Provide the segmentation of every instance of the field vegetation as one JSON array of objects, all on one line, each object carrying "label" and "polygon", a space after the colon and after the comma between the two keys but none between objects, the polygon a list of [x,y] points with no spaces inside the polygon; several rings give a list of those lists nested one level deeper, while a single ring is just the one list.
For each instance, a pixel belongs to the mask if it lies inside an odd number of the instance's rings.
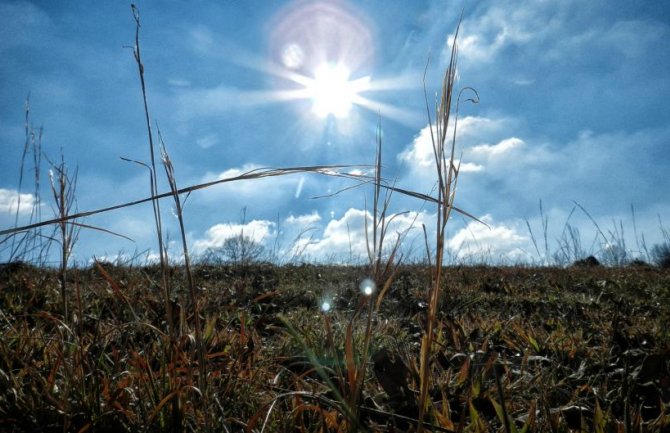
[{"label": "field vegetation", "polygon": [[[430,272],[424,265],[400,266],[384,300],[371,314],[371,330],[366,334],[366,316],[360,312],[371,300],[357,285],[368,276],[369,268],[348,266],[198,265],[192,269],[198,296],[209,398],[207,405],[199,388],[194,309],[189,303],[183,266],[169,269],[174,296],[171,312],[177,338],[171,342],[162,294],[156,288],[162,276],[160,267],[98,265],[68,272],[68,283],[74,293],[69,301],[70,321],[62,317],[59,271],[24,265],[4,266],[0,272],[1,331],[0,350],[0,430],[20,432],[57,431],[201,431],[208,412],[211,431],[416,431],[419,414],[420,352],[428,312]],[[651,266],[544,268],[446,267],[435,324],[430,366],[429,409],[425,417],[427,431],[665,431],[669,428],[670,376],[670,271]],[[359,392],[355,408],[348,406],[353,392]],[[359,384],[351,371],[363,371]],[[362,351],[367,336],[367,355]]]}]

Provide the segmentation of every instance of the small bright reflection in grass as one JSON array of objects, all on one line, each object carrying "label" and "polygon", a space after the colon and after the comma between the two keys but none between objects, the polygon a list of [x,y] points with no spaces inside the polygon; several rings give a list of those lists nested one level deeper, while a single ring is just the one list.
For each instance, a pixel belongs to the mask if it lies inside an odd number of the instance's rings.
[{"label": "small bright reflection in grass", "polygon": [[362,293],[367,296],[369,296],[373,294],[376,288],[374,281],[368,278],[366,278],[360,283],[359,288]]}]

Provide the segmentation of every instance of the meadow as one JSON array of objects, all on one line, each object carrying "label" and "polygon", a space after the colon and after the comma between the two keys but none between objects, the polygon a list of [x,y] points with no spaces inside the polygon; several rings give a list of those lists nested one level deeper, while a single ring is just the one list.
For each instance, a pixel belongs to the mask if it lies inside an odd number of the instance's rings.
[{"label": "meadow", "polygon": [[[367,277],[369,268],[347,266],[199,265],[192,268],[198,296],[207,389],[200,389],[194,308],[186,301],[187,283],[182,266],[169,269],[174,295],[170,321],[156,285],[161,278],[161,267],[99,265],[69,271],[71,320],[62,316],[59,271],[22,264],[3,267],[0,273],[2,336],[0,343],[0,430],[12,432],[63,431],[203,431],[207,415],[210,431],[305,431],[414,431],[418,430],[421,344],[428,312],[430,269],[421,265],[400,266],[383,304],[369,311],[374,297],[360,292],[358,283]],[[544,268],[446,267],[436,317],[429,369],[428,410],[424,419],[426,431],[583,431],[614,432],[665,431],[670,427],[670,331],[670,271],[649,266]]]},{"label": "meadow", "polygon": [[[504,433],[538,431],[652,432],[670,430],[670,272],[662,260],[656,266],[624,259],[607,268],[586,257],[570,266],[446,266],[445,237],[452,212],[477,221],[467,211],[454,206],[459,169],[456,132],[460,102],[479,102],[473,88],[455,89],[457,50],[455,45],[434,107],[426,100],[435,160],[435,195],[400,189],[382,176],[382,141],[379,129],[375,159],[363,174],[352,174],[352,166],[340,165],[263,169],[206,184],[181,187],[159,131],[153,133],[139,40],[140,14],[132,7],[137,26],[133,53],[138,68],[147,130],[149,162],[136,162],[149,169],[151,197],[90,212],[75,213],[76,172],[69,172],[64,161],[52,165],[50,183],[55,218],[0,231],[2,245],[16,259],[0,266],[0,430],[11,432],[133,432],[230,431],[267,432],[500,431]],[[298,173],[344,177],[372,190],[366,233],[367,256],[362,265],[270,264],[255,259],[210,263],[190,258],[183,201],[188,194],[217,184]],[[158,250],[156,263],[119,265],[93,260],[90,266],[71,266],[71,255],[80,230],[106,230],[81,223],[83,217],[147,202],[152,204]],[[402,194],[430,204],[435,210],[435,238],[423,226],[426,254],[422,263],[405,263],[401,250],[407,232],[389,230],[396,215],[389,211],[393,195]],[[164,244],[161,206],[172,204],[180,227],[181,256],[172,258]],[[26,127],[26,149],[38,156],[40,135]],[[60,262],[56,267],[43,266],[42,259],[52,244],[57,245]],[[567,254],[578,250],[573,232],[558,251]],[[157,187],[161,169],[171,190],[161,193]],[[40,230],[48,225],[56,229],[46,240]]]}]

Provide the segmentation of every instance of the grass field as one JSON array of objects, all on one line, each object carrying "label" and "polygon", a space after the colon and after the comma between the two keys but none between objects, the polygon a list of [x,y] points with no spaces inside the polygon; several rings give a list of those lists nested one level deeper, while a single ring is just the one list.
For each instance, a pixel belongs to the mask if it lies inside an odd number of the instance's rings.
[{"label": "grass field", "polygon": [[[20,264],[2,267],[0,278],[1,332],[0,349],[0,431],[199,431],[208,412],[211,431],[416,431],[418,418],[421,336],[425,331],[430,275],[425,265],[399,267],[396,277],[378,311],[372,310],[369,356],[362,358],[366,306],[375,297],[359,292],[359,283],[369,274],[367,267],[287,266],[195,266],[192,273],[199,292],[209,398],[205,399],[197,387],[198,359],[195,341],[193,307],[174,300],[172,311],[179,338],[170,342],[161,294],[155,287],[161,273],[159,267],[118,267],[103,265],[69,271],[71,321],[62,317],[59,272]],[[575,267],[565,269],[464,267],[445,269],[430,366],[429,408],[425,418],[427,431],[667,431],[670,425],[670,271],[651,267],[633,266],[625,268]],[[188,299],[183,267],[170,269],[175,299]],[[364,371],[357,408],[347,408],[353,370]]]}]

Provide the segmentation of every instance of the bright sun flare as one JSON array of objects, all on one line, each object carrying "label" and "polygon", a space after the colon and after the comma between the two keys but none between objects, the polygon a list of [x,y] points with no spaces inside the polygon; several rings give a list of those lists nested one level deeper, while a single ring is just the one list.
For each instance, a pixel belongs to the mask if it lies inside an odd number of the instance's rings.
[{"label": "bright sun flare", "polygon": [[314,72],[314,79],[306,86],[310,97],[313,102],[313,112],[322,118],[332,115],[338,118],[343,118],[347,117],[353,104],[355,103],[358,97],[358,92],[368,89],[369,77],[365,77],[357,80],[349,81],[350,72],[343,64],[335,64],[323,63],[316,68]]}]

